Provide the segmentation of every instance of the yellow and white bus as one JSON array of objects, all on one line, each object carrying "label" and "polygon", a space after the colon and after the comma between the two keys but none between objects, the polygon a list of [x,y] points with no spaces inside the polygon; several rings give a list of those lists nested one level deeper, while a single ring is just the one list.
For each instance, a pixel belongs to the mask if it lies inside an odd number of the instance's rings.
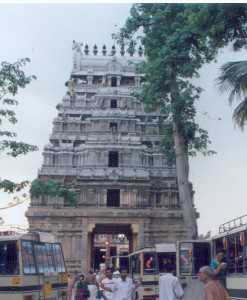
[{"label": "yellow and white bus", "polygon": [[215,236],[212,241],[212,251],[214,255],[221,250],[224,250],[227,267],[226,286],[232,300],[247,300],[247,215],[245,215],[240,217],[223,224],[219,228],[219,235]]},{"label": "yellow and white bus", "polygon": [[159,277],[162,272],[162,266],[166,263],[173,264],[175,270],[176,260],[176,249],[175,244],[158,244],[152,248],[145,248],[134,252],[129,255],[130,265],[130,275],[132,276],[133,280],[140,283],[136,291],[135,299],[144,300],[155,300],[159,298]]},{"label": "yellow and white bus", "polygon": [[196,299],[201,300],[202,290],[202,284],[198,281],[197,274],[200,268],[205,265],[209,265],[213,257],[219,252],[223,251],[225,255],[224,259],[227,265],[226,274],[226,287],[232,300],[247,300],[247,215],[235,219],[223,224],[219,228],[219,234],[210,240],[199,241],[199,240],[183,241],[177,242],[177,274],[184,286],[186,286],[185,291],[185,296],[189,299],[190,295],[198,295]]},{"label": "yellow and white bus", "polygon": [[61,245],[51,240],[49,235],[40,233],[28,233],[24,234],[18,234],[0,235],[0,300],[66,300],[67,277]]}]

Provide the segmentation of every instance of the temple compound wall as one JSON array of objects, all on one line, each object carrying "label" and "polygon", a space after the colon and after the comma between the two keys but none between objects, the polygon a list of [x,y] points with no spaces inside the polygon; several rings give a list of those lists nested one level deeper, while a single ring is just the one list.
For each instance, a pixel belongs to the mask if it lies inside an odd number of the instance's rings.
[{"label": "temple compound wall", "polygon": [[[61,183],[76,192],[77,198],[73,205],[61,197],[41,196],[32,198],[27,214],[31,229],[41,229],[53,233],[62,244],[69,272],[74,270],[87,271],[92,265],[94,234],[125,234],[130,243],[130,251],[146,246],[152,246],[156,243],[171,242],[190,236],[183,215],[183,208],[179,199],[176,170],[175,166],[168,164],[166,157],[161,151],[162,131],[161,123],[163,116],[158,112],[146,112],[143,103],[136,98],[134,92],[140,90],[145,79],[144,74],[138,73],[136,65],[143,60],[143,50],[139,48],[137,57],[133,52],[125,55],[123,48],[118,56],[114,46],[108,55],[104,45],[101,54],[95,45],[91,55],[87,44],[83,50],[81,44],[74,42],[74,57],[73,68],[69,79],[66,83],[67,91],[61,103],[57,105],[58,114],[53,123],[53,127],[49,142],[44,148],[42,165],[37,177],[43,181],[52,180]],[[192,211],[192,217],[196,219],[196,212]]]}]

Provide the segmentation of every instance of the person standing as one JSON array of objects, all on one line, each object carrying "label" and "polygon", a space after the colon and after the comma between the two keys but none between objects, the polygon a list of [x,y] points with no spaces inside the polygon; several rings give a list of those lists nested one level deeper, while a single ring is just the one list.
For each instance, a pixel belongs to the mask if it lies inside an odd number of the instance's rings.
[{"label": "person standing", "polygon": [[230,300],[230,298],[227,292],[223,286],[222,286],[218,280],[215,280],[215,273],[213,269],[209,266],[205,266],[199,269],[199,279],[204,285],[204,292],[205,292],[204,296],[204,300]]},{"label": "person standing", "polygon": [[224,261],[223,263],[224,253],[223,251],[218,251],[214,259],[211,262],[210,266],[214,271],[215,275],[215,279],[219,280],[222,285],[226,288],[226,269],[227,265]]},{"label": "person standing", "polygon": [[85,276],[81,274],[79,278],[79,280],[76,284],[76,288],[75,297],[76,300],[88,300],[88,299],[90,296],[90,292],[88,288],[88,285],[85,280]]},{"label": "person standing", "polygon": [[113,274],[111,268],[107,268],[105,271],[105,277],[101,282],[102,293],[103,293],[102,297],[107,300],[112,300],[116,285],[116,280],[113,279]]},{"label": "person standing", "polygon": [[159,299],[162,300],[173,300],[180,299],[183,295],[184,293],[181,285],[177,277],[173,275],[173,265],[171,264],[167,264],[163,267],[164,269],[164,274],[160,276],[159,283]]},{"label": "person standing", "polygon": [[68,274],[67,279],[68,284],[67,285],[67,300],[75,300],[72,298],[73,292],[73,291],[75,283],[75,278],[73,278],[71,274]]},{"label": "person standing", "polygon": [[113,300],[132,300],[132,295],[135,288],[135,286],[133,283],[132,279],[128,277],[128,273],[126,269],[124,269],[124,268],[120,270],[120,278],[116,279],[116,282],[113,295]]},{"label": "person standing", "polygon": [[96,300],[97,293],[99,289],[99,285],[96,279],[96,275],[93,270],[90,270],[87,275],[86,282],[88,283],[88,287],[90,294],[90,298],[89,296],[88,300]]}]

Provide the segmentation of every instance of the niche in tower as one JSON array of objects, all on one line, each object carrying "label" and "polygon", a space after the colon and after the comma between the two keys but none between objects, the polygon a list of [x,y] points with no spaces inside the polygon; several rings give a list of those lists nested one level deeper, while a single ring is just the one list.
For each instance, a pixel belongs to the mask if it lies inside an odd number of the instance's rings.
[{"label": "niche in tower", "polygon": [[110,107],[114,109],[117,108],[117,99],[112,99],[111,98]]},{"label": "niche in tower", "polygon": [[110,122],[109,127],[109,128],[112,133],[116,133],[118,129],[118,124],[114,122]]},{"label": "niche in tower", "polygon": [[120,190],[118,189],[111,189],[107,190],[107,207],[120,207]]},{"label": "niche in tower", "polygon": [[117,78],[115,77],[111,77],[111,85],[112,87],[116,87],[117,85]]},{"label": "niche in tower", "polygon": [[119,155],[118,151],[110,151],[108,155],[108,166],[111,167],[118,167],[119,165]]}]

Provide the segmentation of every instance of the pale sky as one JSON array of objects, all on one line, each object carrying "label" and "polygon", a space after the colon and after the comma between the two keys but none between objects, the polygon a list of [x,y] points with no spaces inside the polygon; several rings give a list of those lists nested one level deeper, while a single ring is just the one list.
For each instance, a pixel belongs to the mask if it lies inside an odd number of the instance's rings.
[{"label": "pale sky", "polygon": [[[66,90],[64,84],[69,77],[72,66],[72,39],[93,45],[97,43],[100,47],[104,44],[111,46],[111,34],[116,30],[117,26],[121,26],[128,15],[130,4],[0,4],[0,61],[5,60],[11,62],[23,57],[30,57],[32,61],[26,69],[39,78],[19,94],[20,103],[18,110],[19,121],[16,127],[19,138],[39,146],[39,151],[16,159],[5,157],[0,157],[0,177],[16,180],[34,180],[42,163],[42,149],[48,142],[52,127],[52,121],[56,116],[56,104],[60,102]],[[247,206],[245,185],[247,137],[247,127],[245,133],[234,127],[232,120],[232,109],[227,102],[227,96],[219,93],[216,86],[215,81],[220,66],[227,61],[247,59],[245,51],[235,53],[228,48],[220,53],[217,63],[213,63],[204,67],[201,72],[201,77],[197,82],[204,90],[198,105],[198,120],[203,128],[208,130],[212,143],[212,147],[218,154],[212,157],[206,157],[199,156],[191,159],[190,169],[191,173],[190,178],[194,186],[196,207],[201,216],[198,221],[199,233],[205,233],[211,229],[215,234],[220,224],[233,218],[247,213]],[[7,224],[27,224],[24,214],[27,208],[27,203],[0,213]],[[6,203],[7,195],[0,194],[2,207]]]}]

